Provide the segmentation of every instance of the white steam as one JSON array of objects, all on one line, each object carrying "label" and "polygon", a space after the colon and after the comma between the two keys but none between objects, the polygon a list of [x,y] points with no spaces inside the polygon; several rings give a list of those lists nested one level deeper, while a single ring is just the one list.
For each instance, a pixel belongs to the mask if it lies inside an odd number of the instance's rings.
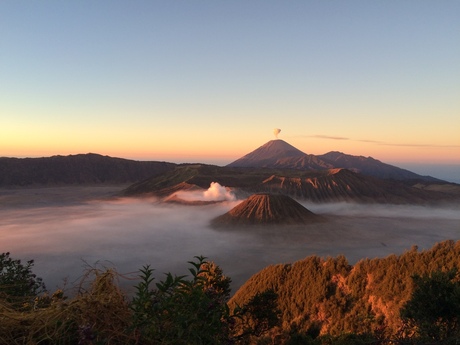
[{"label": "white steam", "polygon": [[217,182],[211,182],[210,186],[207,190],[203,191],[181,191],[174,194],[179,198],[183,200],[190,201],[232,201],[236,200],[236,198],[232,191],[226,187],[221,185]]},{"label": "white steam", "polygon": [[276,127],[273,131],[274,134],[277,139],[278,137],[278,136],[281,131],[281,129],[277,128]]},{"label": "white steam", "polygon": [[224,200],[229,201],[234,201],[235,199],[235,195],[229,190],[225,187],[216,182],[211,182],[210,187],[203,194],[205,200],[222,201]]}]

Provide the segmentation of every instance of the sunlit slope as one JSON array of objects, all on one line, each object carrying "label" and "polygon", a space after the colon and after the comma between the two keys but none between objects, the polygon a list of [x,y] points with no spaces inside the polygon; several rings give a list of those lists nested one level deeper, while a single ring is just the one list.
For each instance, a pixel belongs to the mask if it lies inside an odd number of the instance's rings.
[{"label": "sunlit slope", "polygon": [[255,193],[267,193],[287,195],[295,199],[317,202],[330,202],[345,201],[391,203],[426,203],[445,199],[450,200],[451,196],[445,193],[414,188],[395,181],[384,180],[358,174],[345,169],[333,169],[317,171],[287,170],[263,168],[235,168],[204,165],[181,165],[170,171],[135,184],[124,191],[123,195],[132,196],[149,194],[161,197],[165,197],[180,190],[187,190],[196,187],[207,189],[213,181],[230,188],[241,197],[246,197]]},{"label": "sunlit slope", "polygon": [[229,303],[242,305],[257,292],[273,289],[279,296],[278,303],[281,311],[282,325],[279,333],[319,331],[322,335],[327,333],[337,335],[350,332],[357,333],[373,332],[380,327],[385,326],[389,332],[395,334],[400,326],[399,309],[410,297],[413,288],[412,275],[417,274],[421,275],[438,270],[446,271],[460,266],[460,242],[447,241],[436,245],[430,250],[418,252],[416,246],[401,256],[392,255],[384,259],[361,260],[352,267],[343,256],[326,259],[314,256],[289,264],[281,264],[269,266],[252,276],[235,294]]}]

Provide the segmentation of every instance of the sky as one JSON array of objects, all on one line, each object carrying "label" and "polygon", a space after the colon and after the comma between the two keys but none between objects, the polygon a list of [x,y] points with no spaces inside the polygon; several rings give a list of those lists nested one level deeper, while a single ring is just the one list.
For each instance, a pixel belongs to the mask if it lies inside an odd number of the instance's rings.
[{"label": "sky", "polygon": [[404,166],[453,166],[460,171],[460,1],[270,1],[116,1],[35,1],[0,1],[0,157],[36,157],[90,152],[132,159],[227,164],[273,139],[273,127],[282,129],[279,137],[306,153],[317,154],[336,151],[365,156]]}]

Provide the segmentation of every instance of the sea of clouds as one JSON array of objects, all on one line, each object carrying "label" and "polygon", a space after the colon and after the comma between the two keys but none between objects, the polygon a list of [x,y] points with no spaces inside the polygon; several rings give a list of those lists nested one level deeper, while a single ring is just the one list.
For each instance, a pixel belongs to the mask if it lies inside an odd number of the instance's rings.
[{"label": "sea of clouds", "polygon": [[[45,204],[0,208],[0,252],[11,252],[12,257],[24,260],[35,259],[34,272],[41,276],[50,290],[77,282],[87,267],[114,267],[127,277],[135,277],[142,266],[148,264],[154,268],[157,278],[162,278],[165,272],[188,274],[187,262],[199,255],[205,256],[222,267],[225,274],[232,278],[234,291],[253,274],[271,264],[294,262],[311,255],[318,255],[324,257],[344,254],[352,264],[363,258],[383,257],[393,253],[399,254],[416,244],[421,249],[429,249],[433,244],[449,239],[460,240],[460,214],[458,205],[434,208],[419,206],[341,204],[319,204],[303,203],[307,208],[328,218],[328,222],[296,228],[271,227],[254,230],[215,230],[209,226],[211,219],[228,211],[240,202],[225,187],[214,185],[210,189],[221,202],[199,206],[193,206],[162,202],[153,198],[149,199],[123,198],[108,200],[90,200],[60,205],[56,202]],[[121,282],[129,287],[133,285],[132,281]],[[204,198],[205,191],[195,197]]]}]

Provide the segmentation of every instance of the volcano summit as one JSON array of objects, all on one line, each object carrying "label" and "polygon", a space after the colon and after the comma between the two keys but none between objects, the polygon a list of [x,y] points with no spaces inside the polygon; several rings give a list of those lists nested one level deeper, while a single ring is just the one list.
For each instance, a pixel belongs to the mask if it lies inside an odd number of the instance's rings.
[{"label": "volcano summit", "polygon": [[229,167],[274,168],[300,169],[309,170],[322,170],[335,167],[332,165],[319,159],[314,155],[307,154],[299,150],[281,139],[272,140],[239,159],[227,165]]},{"label": "volcano summit", "polygon": [[277,194],[260,193],[252,195],[247,199],[233,208],[228,212],[214,219],[211,224],[215,227],[220,227],[262,225],[302,225],[314,223],[322,220],[322,217],[316,215],[291,198],[285,195]]},{"label": "volcano summit", "polygon": [[371,157],[357,156],[350,155],[335,151],[320,155],[307,154],[299,150],[281,139],[272,140],[246,155],[227,165],[227,167],[262,168],[288,169],[307,170],[324,170],[329,169],[344,168],[364,175],[376,177],[382,179],[436,182],[445,182],[429,176],[423,176],[395,166],[384,163]]}]

